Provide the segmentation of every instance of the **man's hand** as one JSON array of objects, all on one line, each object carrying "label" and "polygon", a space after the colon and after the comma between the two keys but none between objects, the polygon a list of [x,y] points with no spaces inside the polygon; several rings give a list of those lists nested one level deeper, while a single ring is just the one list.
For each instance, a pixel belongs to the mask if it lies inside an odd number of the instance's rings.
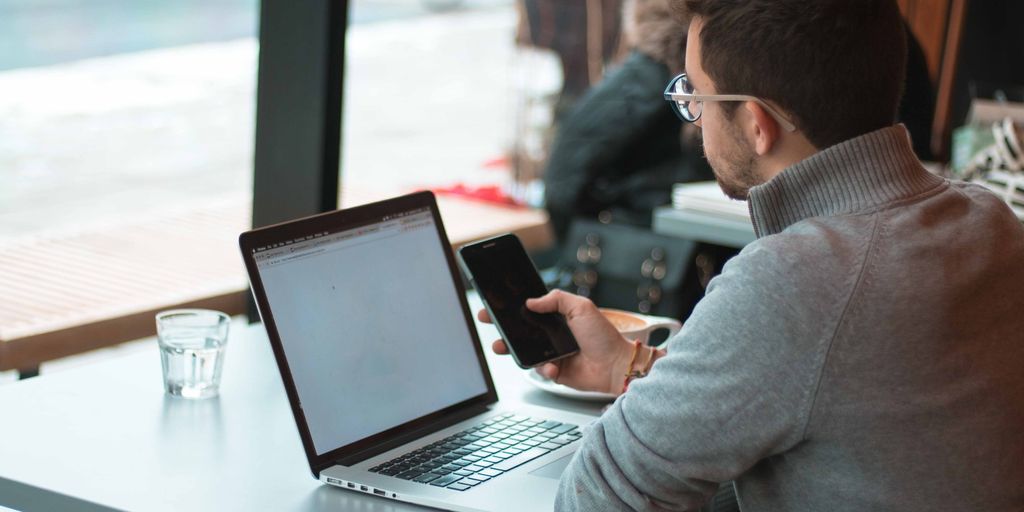
[{"label": "man's hand", "polygon": [[[589,299],[559,290],[554,290],[539,298],[527,300],[526,305],[529,310],[539,313],[561,313],[567,320],[570,328],[580,347],[580,351],[575,355],[542,365],[538,370],[541,375],[556,382],[581,390],[620,394],[623,380],[633,349],[632,343],[624,338]],[[499,354],[508,354],[508,349],[504,341],[500,339],[493,342],[492,349]],[[491,319],[485,310],[479,310],[478,320],[490,323]]]}]

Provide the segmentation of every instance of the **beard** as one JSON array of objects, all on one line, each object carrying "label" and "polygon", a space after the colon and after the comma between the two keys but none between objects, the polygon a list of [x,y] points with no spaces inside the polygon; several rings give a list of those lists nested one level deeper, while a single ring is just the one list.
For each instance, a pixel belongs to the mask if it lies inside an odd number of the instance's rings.
[{"label": "beard", "polygon": [[711,155],[705,149],[705,155],[721,189],[727,197],[737,200],[747,200],[750,188],[759,185],[761,181],[755,171],[756,154],[739,132],[730,123],[727,137],[728,147],[724,148],[717,154]]}]

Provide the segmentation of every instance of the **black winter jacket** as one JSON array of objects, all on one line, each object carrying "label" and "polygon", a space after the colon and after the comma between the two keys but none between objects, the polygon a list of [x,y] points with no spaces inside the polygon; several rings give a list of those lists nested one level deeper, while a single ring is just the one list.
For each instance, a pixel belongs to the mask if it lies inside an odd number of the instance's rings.
[{"label": "black winter jacket", "polygon": [[681,134],[682,123],[663,99],[663,91],[671,77],[665,65],[638,51],[633,51],[624,62],[579,100],[558,128],[544,174],[546,204],[559,241],[563,240],[573,217],[580,216],[594,218],[602,211],[610,211],[613,221],[650,227],[652,208],[670,203],[672,183],[715,179],[698,147],[683,148]]}]

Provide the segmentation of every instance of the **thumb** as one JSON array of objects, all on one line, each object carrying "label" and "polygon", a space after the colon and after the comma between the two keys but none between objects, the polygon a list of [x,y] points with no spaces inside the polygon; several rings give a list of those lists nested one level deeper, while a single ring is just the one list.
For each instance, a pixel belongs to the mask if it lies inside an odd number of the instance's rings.
[{"label": "thumb", "polygon": [[537,369],[538,373],[547,379],[553,382],[557,382],[558,377],[560,372],[559,366],[553,363],[546,363]]},{"label": "thumb", "polygon": [[547,313],[560,312],[564,314],[568,308],[567,299],[568,295],[560,290],[554,290],[538,298],[531,298],[526,301],[526,307],[530,310],[537,313]]}]

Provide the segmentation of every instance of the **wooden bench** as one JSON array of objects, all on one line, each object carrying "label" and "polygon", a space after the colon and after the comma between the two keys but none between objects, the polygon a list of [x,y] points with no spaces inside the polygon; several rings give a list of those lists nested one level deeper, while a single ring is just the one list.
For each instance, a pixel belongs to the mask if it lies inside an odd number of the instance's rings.
[{"label": "wooden bench", "polygon": [[202,307],[218,309],[233,315],[245,313],[247,284],[235,243],[238,234],[250,224],[251,213],[245,203],[228,203],[69,234],[42,237],[0,247],[0,360],[0,370],[18,370],[24,376],[33,374],[42,362],[154,334],[154,313],[174,307]]},{"label": "wooden bench", "polygon": [[[0,247],[0,371],[18,370],[23,378],[37,374],[40,363],[156,334],[153,315],[162,310],[181,307],[212,308],[237,316],[247,312],[248,283],[237,247],[237,235],[251,226],[249,203],[238,201],[161,215],[67,235],[51,235]],[[452,246],[508,231],[517,232],[529,249],[543,249],[553,241],[545,212],[503,207],[451,197],[437,198]]]}]

